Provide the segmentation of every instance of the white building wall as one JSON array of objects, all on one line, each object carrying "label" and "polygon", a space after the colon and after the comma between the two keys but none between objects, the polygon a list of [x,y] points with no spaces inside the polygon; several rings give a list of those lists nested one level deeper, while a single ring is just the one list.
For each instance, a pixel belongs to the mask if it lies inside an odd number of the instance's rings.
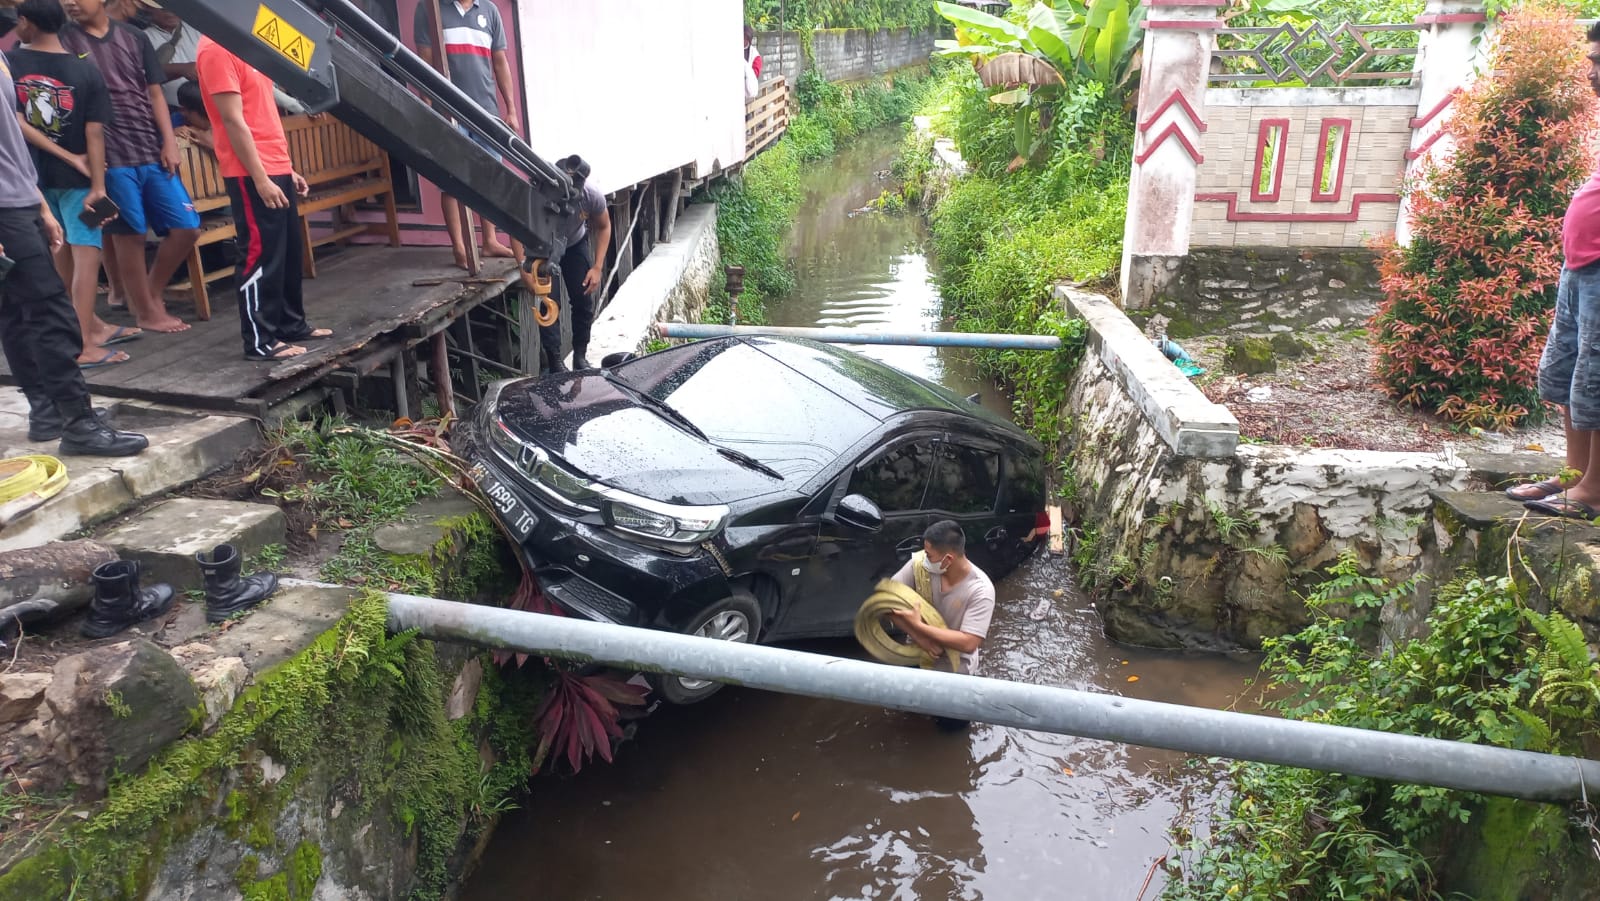
[{"label": "white building wall", "polygon": [[575,152],[592,164],[591,182],[607,193],[692,163],[700,176],[743,162],[745,140],[742,45],[743,9],[740,0],[517,0],[524,88],[526,92],[531,147],[551,162]]}]

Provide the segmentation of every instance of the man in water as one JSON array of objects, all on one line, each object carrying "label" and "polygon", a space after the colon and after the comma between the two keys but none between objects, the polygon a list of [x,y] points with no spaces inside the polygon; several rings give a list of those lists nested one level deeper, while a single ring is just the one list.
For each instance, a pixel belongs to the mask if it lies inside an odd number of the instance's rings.
[{"label": "man in water", "polygon": [[[930,525],[923,534],[924,552],[905,564],[892,579],[922,593],[945,620],[946,628],[926,624],[917,610],[893,613],[897,623],[915,643],[939,661],[940,668],[948,670],[946,651],[953,650],[960,654],[959,673],[975,675],[982,646],[991,622],[995,601],[995,592],[992,580],[966,557],[964,532],[955,521],[945,520]],[[966,721],[936,717],[936,722],[943,731],[959,731],[970,724]],[[917,584],[924,581],[927,590]]]}]

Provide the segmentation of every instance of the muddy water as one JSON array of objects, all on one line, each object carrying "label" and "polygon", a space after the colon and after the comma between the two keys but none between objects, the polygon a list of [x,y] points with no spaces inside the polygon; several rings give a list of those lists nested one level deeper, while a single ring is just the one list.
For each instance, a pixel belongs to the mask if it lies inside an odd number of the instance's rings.
[{"label": "muddy water", "polygon": [[[613,766],[596,764],[575,778],[538,780],[524,810],[508,815],[462,897],[626,901],[721,901],[725,899],[1135,899],[1154,861],[1169,850],[1168,825],[1203,812],[1215,787],[1214,772],[1180,754],[983,725],[963,734],[940,734],[926,717],[729,688],[696,708],[661,709],[642,723]],[[915,217],[849,216],[886,186],[873,175],[892,158],[893,138],[859,144],[833,167],[808,175],[808,201],[793,242],[802,288],[770,312],[777,325],[849,325],[909,331],[936,329],[940,310]],[[984,655],[983,675],[1213,708],[1232,704],[1254,669],[1252,661],[1121,649],[1104,639],[1096,613],[1074,587],[1066,563],[1042,554],[998,586],[998,605]],[[979,380],[960,352],[872,347],[863,351],[1004,407],[1004,396]],[[861,656],[850,641],[803,644],[821,653]],[[1145,897],[1154,898],[1164,880],[1157,871]]]}]

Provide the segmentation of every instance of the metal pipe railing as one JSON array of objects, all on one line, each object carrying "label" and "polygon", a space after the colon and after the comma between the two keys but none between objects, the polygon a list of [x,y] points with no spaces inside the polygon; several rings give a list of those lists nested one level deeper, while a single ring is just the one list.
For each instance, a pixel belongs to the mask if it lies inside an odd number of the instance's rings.
[{"label": "metal pipe railing", "polygon": [[1060,348],[1060,338],[1053,336],[976,333],[912,332],[899,333],[866,331],[842,328],[817,328],[758,326],[739,326],[658,322],[653,326],[657,334],[664,338],[699,339],[744,336],[768,336],[805,338],[824,343],[862,345],[883,345],[1032,350],[1054,350]]},{"label": "metal pipe railing", "polygon": [[1600,761],[1148,701],[1060,688],[877,664],[765,646],[739,644],[694,636],[390,593],[388,622],[394,631],[415,630],[427,638],[644,671],[699,678],[798,695],[834,699],[918,713],[1186,752],[1548,802],[1585,798],[1588,782],[1600,787]]}]

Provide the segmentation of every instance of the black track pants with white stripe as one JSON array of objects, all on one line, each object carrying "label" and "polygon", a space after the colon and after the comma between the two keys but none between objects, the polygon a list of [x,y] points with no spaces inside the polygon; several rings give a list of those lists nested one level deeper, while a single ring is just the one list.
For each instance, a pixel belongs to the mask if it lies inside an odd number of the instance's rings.
[{"label": "black track pants with white stripe", "polygon": [[237,232],[237,242],[241,257],[236,279],[242,339],[246,353],[267,354],[278,341],[291,342],[306,335],[311,330],[305,319],[302,291],[302,252],[296,196],[291,175],[271,177],[288,200],[288,207],[273,210],[263,202],[251,178],[230,178],[226,180]]}]

